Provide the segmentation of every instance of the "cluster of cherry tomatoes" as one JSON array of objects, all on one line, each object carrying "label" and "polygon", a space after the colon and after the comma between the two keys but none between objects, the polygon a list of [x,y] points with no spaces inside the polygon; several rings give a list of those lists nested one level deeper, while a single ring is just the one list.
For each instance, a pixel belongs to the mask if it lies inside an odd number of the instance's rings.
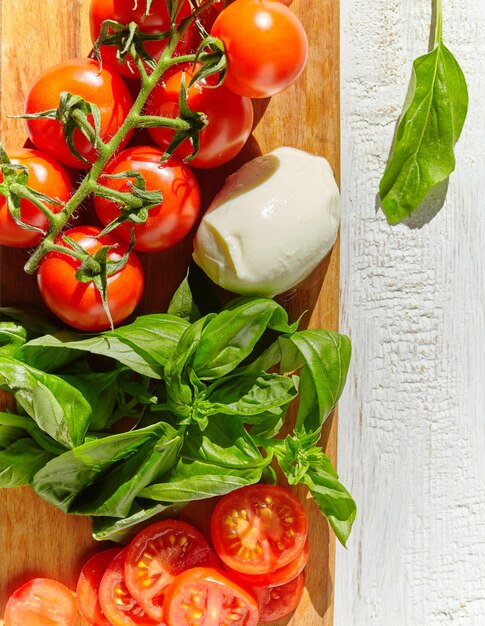
[{"label": "cluster of cherry tomatoes", "polygon": [[[204,113],[207,124],[200,134],[200,147],[190,166],[201,169],[217,167],[236,156],[250,136],[253,124],[252,98],[270,97],[288,87],[304,69],[308,52],[308,42],[302,25],[287,6],[289,0],[236,0],[225,6],[223,0],[209,2],[207,8],[192,22],[178,42],[173,55],[182,58],[197,51],[205,31],[223,42],[227,64],[224,82],[219,87],[217,76],[208,76],[190,85],[190,80],[199,67],[185,63],[174,64],[151,92],[142,115],[175,118],[179,117],[181,82],[188,86],[187,103],[190,110]],[[109,328],[110,322],[95,281],[80,282],[76,275],[82,261],[62,252],[67,236],[92,256],[103,246],[110,246],[108,260],[114,263],[129,256],[128,262],[107,277],[107,298],[113,324],[118,324],[131,314],[140,300],[143,292],[143,269],[135,253],[129,249],[132,229],[136,240],[134,249],[141,252],[158,251],[175,245],[188,234],[196,221],[200,208],[200,193],[197,180],[185,159],[194,151],[188,137],[177,147],[169,161],[161,165],[162,158],[174,135],[174,128],[160,126],[149,129],[150,145],[129,145],[134,131],[128,132],[119,146],[119,151],[107,164],[98,181],[106,188],[122,194],[131,190],[134,178],[114,176],[133,170],[143,176],[146,190],[160,190],[164,201],[150,210],[145,223],[126,222],[99,238],[101,226],[81,226],[62,232],[55,242],[57,248],[46,255],[40,264],[38,282],[41,295],[49,308],[66,323],[81,330],[97,331]],[[63,92],[79,96],[99,108],[99,138],[106,143],[115,135],[131,110],[137,93],[136,82],[140,77],[136,64],[129,55],[120,63],[115,46],[102,44],[99,48],[101,63],[95,58],[71,59],[47,70],[32,84],[26,98],[25,114],[30,115],[57,109]],[[28,186],[56,201],[46,205],[53,212],[58,214],[76,191],[72,181],[95,162],[98,155],[92,140],[78,128],[74,132],[71,146],[66,142],[62,123],[51,116],[26,119],[27,133],[36,149],[16,149],[7,151],[11,162],[25,167],[28,172]],[[171,31],[171,20],[166,0],[137,0],[92,0],[90,18],[93,42],[97,40],[107,19],[124,25],[134,22],[147,37]],[[38,245],[49,226],[49,218],[25,196],[20,203],[20,222],[38,230],[25,229],[10,213],[6,199],[0,194],[0,244],[28,248]],[[120,215],[121,206],[111,197],[94,196],[96,215],[104,227]],[[167,39],[145,41],[145,49],[155,62],[160,58],[167,45]],[[176,20],[178,25],[194,11],[193,2],[180,0]]]},{"label": "cluster of cherry tomatoes", "polygon": [[97,553],[87,561],[80,574],[75,595],[61,583],[48,579],[33,579],[14,592],[6,605],[5,626],[37,626],[48,623],[54,626],[74,626],[79,611],[86,622],[93,626],[197,626],[208,623],[212,626],[252,626],[284,617],[295,609],[303,592],[304,580],[303,570],[308,558],[307,537],[308,521],[302,505],[287,489],[269,485],[254,485],[230,493],[218,502],[211,517],[212,546],[197,529],[183,521],[167,520],[155,523],[141,531],[126,548],[113,548]]}]

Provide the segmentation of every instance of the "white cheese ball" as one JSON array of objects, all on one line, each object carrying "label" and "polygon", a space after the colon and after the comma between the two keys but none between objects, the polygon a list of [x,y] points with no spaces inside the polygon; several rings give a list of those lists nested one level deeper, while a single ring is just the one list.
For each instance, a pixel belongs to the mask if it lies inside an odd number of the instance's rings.
[{"label": "white cheese ball", "polygon": [[232,292],[243,295],[256,295],[272,297],[293,287],[309,275],[331,249],[337,237],[340,215],[340,196],[330,165],[324,158],[293,148],[281,147],[268,154],[253,159],[228,178],[201,221],[195,237],[193,259],[215,283]]}]

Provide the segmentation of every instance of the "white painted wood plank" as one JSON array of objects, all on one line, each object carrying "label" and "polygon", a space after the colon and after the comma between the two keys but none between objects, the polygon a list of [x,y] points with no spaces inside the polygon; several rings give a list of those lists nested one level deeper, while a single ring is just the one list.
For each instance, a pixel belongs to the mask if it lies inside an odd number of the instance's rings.
[{"label": "white painted wood plank", "polygon": [[382,213],[375,210],[375,197],[410,74],[412,59],[427,50],[431,4],[422,0],[342,1],[342,184],[344,216],[342,224],[341,327],[351,335],[355,353],[349,380],[339,411],[339,472],[360,508],[348,551],[337,551],[335,626],[434,626],[451,622],[463,626],[485,625],[485,146],[485,5],[483,0],[444,0],[444,39],[465,70],[470,90],[470,112],[458,149],[458,166],[451,178],[444,207],[430,220],[416,219],[409,225],[388,226]]}]

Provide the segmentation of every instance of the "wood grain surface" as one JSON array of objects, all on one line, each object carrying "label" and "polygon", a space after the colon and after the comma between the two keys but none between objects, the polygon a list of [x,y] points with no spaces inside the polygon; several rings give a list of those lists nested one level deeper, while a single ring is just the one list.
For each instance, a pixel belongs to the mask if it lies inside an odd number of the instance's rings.
[{"label": "wood grain surface", "polygon": [[[258,124],[242,155],[220,170],[200,175],[205,207],[226,176],[248,158],[283,145],[293,146],[327,156],[338,178],[339,166],[339,0],[295,0],[292,7],[306,28],[310,43],[310,55],[307,70],[295,85],[270,101],[259,101],[256,106]],[[87,16],[90,0],[0,0],[1,37],[0,94],[1,138],[7,149],[22,145],[26,138],[22,120],[7,119],[8,115],[22,113],[24,97],[31,81],[44,69],[70,57],[87,55],[91,47]],[[0,553],[2,560],[0,571],[0,616],[9,593],[32,576],[45,576],[59,579],[73,588],[83,561],[100,547],[91,540],[89,520],[65,515],[40,499],[28,488],[0,491]],[[296,626],[330,626],[333,622],[333,582],[335,542],[326,522],[303,490],[299,490],[310,517],[310,556],[304,597],[293,617],[274,624]],[[338,324],[339,279],[339,252],[337,243],[332,253],[298,289],[281,299],[293,319],[306,309],[308,326],[336,329]],[[156,289],[147,288],[139,312],[164,311],[176,285],[184,277],[191,252],[191,237],[167,252],[142,256],[148,283],[157,284]],[[2,305],[41,305],[34,278],[26,276],[22,269],[28,254],[23,250],[1,249],[1,301]],[[335,415],[326,425],[323,442],[329,455],[335,460],[337,434]]]},{"label": "wood grain surface", "polygon": [[407,222],[390,228],[381,211],[376,211],[376,193],[411,74],[411,61],[427,51],[434,2],[410,0],[346,0],[341,2],[342,152],[341,329],[352,337],[354,358],[340,406],[339,435],[339,466],[341,477],[358,503],[358,516],[346,551],[337,549],[335,616],[336,626],[482,626],[485,622],[485,214],[484,208],[485,82],[482,59],[485,48],[485,3],[481,0],[444,0],[443,5],[443,39],[462,67],[469,87],[469,110],[463,133],[456,146],[457,170]]}]

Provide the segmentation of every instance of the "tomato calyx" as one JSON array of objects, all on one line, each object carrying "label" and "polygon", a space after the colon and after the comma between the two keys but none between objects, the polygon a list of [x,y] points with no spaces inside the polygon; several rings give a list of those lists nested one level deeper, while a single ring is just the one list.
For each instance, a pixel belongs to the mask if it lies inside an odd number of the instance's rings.
[{"label": "tomato calyx", "polygon": [[20,164],[11,162],[2,144],[0,142],[0,171],[1,175],[0,190],[0,194],[6,198],[9,212],[12,218],[18,226],[26,230],[34,231],[44,235],[45,231],[41,228],[35,226],[24,222],[21,217],[21,203],[22,199],[27,199],[49,216],[53,213],[42,203],[46,202],[52,205],[61,206],[60,202],[30,187],[26,184],[29,178],[29,170],[27,166]]},{"label": "tomato calyx", "polygon": [[140,172],[134,170],[130,170],[114,174],[103,173],[103,178],[114,179],[119,179],[134,178],[135,182],[128,181],[130,192],[122,192],[100,184],[96,185],[95,195],[108,200],[113,201],[120,207],[120,214],[115,219],[108,223],[98,236],[108,234],[124,222],[130,222],[133,224],[142,224],[146,222],[149,216],[149,211],[159,205],[163,202],[163,194],[161,190],[147,190],[145,180]]},{"label": "tomato calyx", "polygon": [[108,277],[120,272],[127,264],[130,254],[135,244],[135,239],[132,233],[132,240],[129,246],[121,257],[114,259],[109,257],[109,253],[117,248],[119,244],[107,245],[102,246],[93,254],[89,254],[77,241],[65,235],[62,239],[66,246],[54,245],[56,251],[73,257],[81,262],[80,266],[75,273],[75,278],[82,283],[88,283],[92,282],[98,291],[101,297],[102,303],[112,330],[114,327],[113,320],[109,306],[107,293],[108,281]]},{"label": "tomato calyx", "polygon": [[[64,137],[73,155],[85,163],[91,165],[91,161],[81,154],[77,148],[74,141],[74,134],[77,129],[83,134],[98,152],[102,149],[105,145],[100,136],[101,116],[99,108],[96,104],[88,102],[83,98],[77,95],[65,91],[60,94],[59,106],[57,108],[30,114],[25,114],[14,117],[24,119],[37,119],[41,118],[55,120],[62,124]],[[91,124],[90,117],[93,121]]]},{"label": "tomato calyx", "polygon": [[131,57],[135,62],[139,71],[142,71],[143,62],[152,70],[156,69],[157,61],[146,51],[145,42],[150,41],[158,41],[166,39],[170,36],[170,31],[158,33],[144,33],[135,21],[128,24],[122,24],[114,20],[105,20],[102,25],[100,33],[93,45],[93,51],[98,62],[102,65],[102,56],[100,46],[104,45],[117,47],[116,56],[119,63],[123,64],[127,64],[127,57]]}]

